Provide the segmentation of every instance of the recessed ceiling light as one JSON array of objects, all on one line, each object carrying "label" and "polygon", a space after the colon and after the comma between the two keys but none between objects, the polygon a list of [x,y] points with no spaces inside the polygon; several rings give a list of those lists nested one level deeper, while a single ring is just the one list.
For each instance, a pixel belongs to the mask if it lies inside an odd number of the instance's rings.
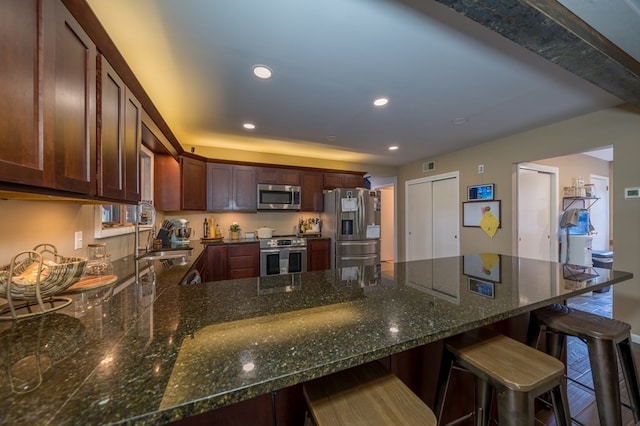
[{"label": "recessed ceiling light", "polygon": [[385,97],[380,97],[382,98],[378,98],[373,101],[373,105],[377,107],[385,106],[389,101],[389,99]]},{"label": "recessed ceiling light", "polygon": [[454,119],[450,122],[454,125],[461,125],[467,123],[467,121],[468,121],[466,117],[458,117]]},{"label": "recessed ceiling light", "polygon": [[248,123],[243,123],[243,127],[248,130],[252,130],[255,129],[256,126],[252,123],[250,123],[246,122]]},{"label": "recessed ceiling light", "polygon": [[255,76],[261,79],[267,79],[271,78],[272,74],[272,73],[271,69],[266,66],[262,65],[257,65],[253,67],[253,72]]},{"label": "recessed ceiling light", "polygon": [[399,147],[397,146],[390,146],[387,148],[391,151],[398,150]]}]

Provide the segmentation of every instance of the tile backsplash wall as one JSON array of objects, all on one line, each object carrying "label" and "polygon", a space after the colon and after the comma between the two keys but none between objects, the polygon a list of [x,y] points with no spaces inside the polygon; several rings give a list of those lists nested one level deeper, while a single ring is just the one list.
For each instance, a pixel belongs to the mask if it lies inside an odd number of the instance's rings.
[{"label": "tile backsplash wall", "polygon": [[[60,253],[67,256],[86,256],[86,245],[98,241],[107,243],[107,251],[112,254],[112,259],[117,259],[134,254],[134,235],[132,234],[95,240],[94,235],[95,205],[87,205],[71,202],[43,201],[0,200],[0,261],[0,265],[8,264],[13,256],[22,250],[28,250],[41,243],[49,243],[55,245]],[[232,222],[239,222],[243,235],[264,226],[274,228],[274,235],[288,235],[296,233],[297,219],[318,216],[310,212],[269,212],[247,213],[173,212],[165,215],[167,219],[178,218],[188,219],[193,230],[192,241],[199,242],[202,236],[204,219],[213,217],[220,226],[223,236],[228,237],[228,229]],[[76,231],[83,231],[83,249],[74,250],[74,235]],[[165,216],[160,212],[158,218],[159,223]],[[146,241],[146,235],[141,235],[141,240]]]},{"label": "tile backsplash wall", "polygon": [[[18,252],[31,249],[39,243],[52,243],[57,248],[59,253],[68,256],[86,256],[86,245],[96,241],[94,237],[95,205],[78,204],[73,202],[0,200],[0,257],[0,265],[4,265],[10,262],[12,257]],[[107,251],[116,259],[132,254],[134,250],[134,234],[129,235],[100,239],[107,244]],[[83,249],[74,250],[74,236],[76,231],[83,231]]]}]

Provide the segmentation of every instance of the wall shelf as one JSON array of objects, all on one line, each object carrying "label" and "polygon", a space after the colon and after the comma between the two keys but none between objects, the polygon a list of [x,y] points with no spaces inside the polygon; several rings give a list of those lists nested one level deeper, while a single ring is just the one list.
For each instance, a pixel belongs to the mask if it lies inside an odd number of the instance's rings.
[{"label": "wall shelf", "polygon": [[563,197],[563,212],[570,208],[576,208],[585,209],[589,210],[593,204],[601,198],[593,197]]}]

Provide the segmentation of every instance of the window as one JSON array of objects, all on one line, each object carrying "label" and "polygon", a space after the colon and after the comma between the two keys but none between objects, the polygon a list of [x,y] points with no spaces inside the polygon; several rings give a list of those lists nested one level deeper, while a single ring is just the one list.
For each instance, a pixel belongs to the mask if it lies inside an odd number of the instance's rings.
[{"label": "window", "polygon": [[[135,225],[137,205],[104,204],[95,207],[95,229],[94,236],[96,239],[109,237],[131,233],[135,231]],[[153,204],[153,152],[144,146],[142,146],[141,153],[141,183],[142,199]]]}]

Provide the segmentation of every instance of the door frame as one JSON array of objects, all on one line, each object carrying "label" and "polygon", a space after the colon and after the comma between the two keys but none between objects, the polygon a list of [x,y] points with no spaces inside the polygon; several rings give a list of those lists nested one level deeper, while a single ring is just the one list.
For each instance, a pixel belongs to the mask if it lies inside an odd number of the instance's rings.
[{"label": "door frame", "polygon": [[[404,209],[405,213],[404,218],[405,227],[404,232],[405,249],[404,258],[408,260],[409,248],[409,242],[407,226],[409,222],[409,209],[408,190],[410,185],[419,184],[436,181],[455,178],[458,184],[458,190],[460,184],[459,171],[454,171],[437,175],[429,176],[405,181],[405,186],[404,190],[405,198],[405,204]],[[460,245],[461,243],[460,238],[458,238],[458,252],[460,252]],[[457,235],[460,236],[460,223],[458,220],[458,230]]]},{"label": "door frame", "polygon": [[558,259],[558,235],[559,221],[557,217],[554,218],[554,212],[558,215],[560,214],[558,196],[559,198],[559,170],[557,167],[525,162],[515,164],[515,171],[514,176],[516,184],[513,187],[513,197],[515,208],[512,213],[513,229],[512,231],[515,236],[512,240],[512,251],[517,257],[519,250],[520,224],[519,223],[519,211],[521,207],[519,204],[520,182],[520,169],[531,170],[550,174],[551,185],[550,192],[550,226],[549,253],[551,259]]}]

